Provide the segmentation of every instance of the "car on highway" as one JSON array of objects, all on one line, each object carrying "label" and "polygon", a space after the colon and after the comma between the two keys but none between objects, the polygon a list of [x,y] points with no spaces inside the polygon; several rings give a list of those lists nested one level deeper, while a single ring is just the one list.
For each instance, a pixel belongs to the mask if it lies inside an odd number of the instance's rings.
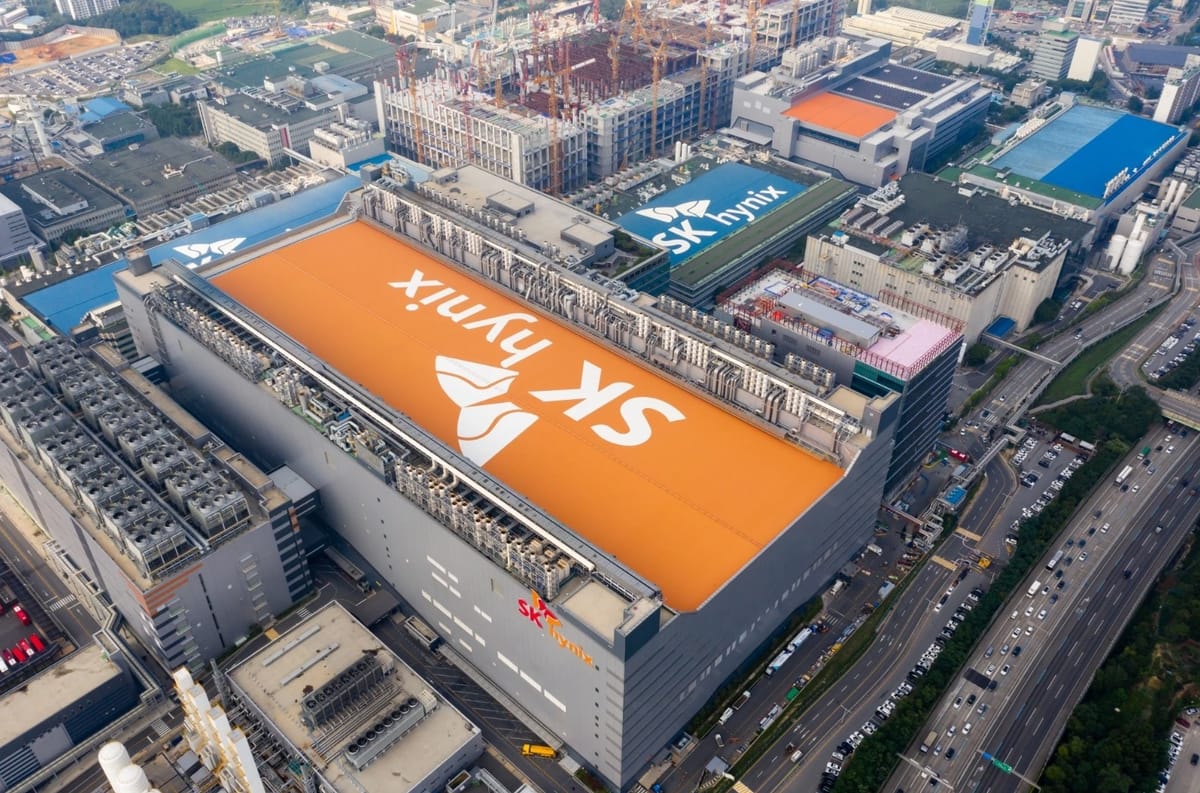
[{"label": "car on highway", "polygon": [[1000,675],[1007,675],[1011,668],[1009,664],[1005,664],[1000,670]]},{"label": "car on highway", "polygon": [[977,710],[977,713],[982,716],[986,713],[989,707],[987,703],[982,703]]},{"label": "car on highway", "polygon": [[1018,657],[1021,653],[1023,648],[1019,644],[1013,648],[1012,655],[1014,657]]},{"label": "car on highway", "polygon": [[1032,625],[1027,625],[1025,631],[1026,635],[1031,635],[1034,631],[1034,626]]},{"label": "car on highway", "polygon": [[1013,630],[1011,634],[1012,638],[1018,638],[1021,634],[1021,629],[1022,628],[1018,627]]},{"label": "car on highway", "polygon": [[1041,609],[1036,617],[1040,620],[1044,620],[1046,618],[1048,611],[1047,609]]},{"label": "car on highway", "polygon": [[965,722],[962,729],[962,735],[966,735],[970,733],[972,726],[971,722]]},{"label": "car on highway", "polygon": [[970,694],[965,702],[968,706],[972,705],[976,702],[977,696],[974,694]]},{"label": "car on highway", "polygon": [[[952,760],[956,753],[956,749],[953,747],[951,747],[946,750],[945,755],[946,760]],[[1197,763],[1193,762],[1193,766]],[[1193,757],[1197,757],[1194,754]]]},{"label": "car on highway", "polygon": [[963,702],[963,697],[959,696],[954,700],[953,704],[953,708],[957,709],[960,708]]},{"label": "car on highway", "polygon": [[997,668],[995,664],[991,664],[986,668],[985,675],[991,677],[995,672]]}]

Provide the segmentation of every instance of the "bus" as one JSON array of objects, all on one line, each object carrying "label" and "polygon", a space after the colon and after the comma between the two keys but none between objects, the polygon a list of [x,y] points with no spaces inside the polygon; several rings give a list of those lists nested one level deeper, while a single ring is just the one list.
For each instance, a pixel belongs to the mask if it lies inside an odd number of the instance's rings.
[{"label": "bus", "polygon": [[1037,594],[1042,587],[1042,583],[1036,579],[1029,587],[1027,591],[1027,596],[1032,597]]},{"label": "bus", "polygon": [[813,630],[811,626],[806,626],[791,639],[787,646],[787,650],[794,653],[799,647],[805,643],[812,634]]},{"label": "bus", "polygon": [[1133,467],[1130,465],[1126,465],[1117,476],[1114,483],[1119,486],[1124,483],[1129,476],[1133,471]]},{"label": "bus", "polygon": [[1047,570],[1053,570],[1062,559],[1064,556],[1064,551],[1060,549],[1053,556],[1045,566]]}]

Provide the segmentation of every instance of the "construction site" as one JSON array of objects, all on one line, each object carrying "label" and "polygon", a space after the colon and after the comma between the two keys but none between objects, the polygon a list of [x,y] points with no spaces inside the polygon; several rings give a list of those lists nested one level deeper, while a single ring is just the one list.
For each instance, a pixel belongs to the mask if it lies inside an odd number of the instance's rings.
[{"label": "construction site", "polygon": [[467,40],[463,58],[444,60],[431,76],[418,76],[413,56],[401,51],[399,77],[380,86],[377,101],[389,148],[433,167],[471,163],[527,185],[557,195],[568,194],[647,159],[670,154],[675,141],[689,140],[728,124],[735,80],[750,70],[772,68],[787,49],[819,36],[837,33],[844,11],[843,0],[785,0],[769,4],[754,0],[734,2],[627,2],[620,20],[602,20],[598,2],[534,11],[526,20],[495,21]]}]

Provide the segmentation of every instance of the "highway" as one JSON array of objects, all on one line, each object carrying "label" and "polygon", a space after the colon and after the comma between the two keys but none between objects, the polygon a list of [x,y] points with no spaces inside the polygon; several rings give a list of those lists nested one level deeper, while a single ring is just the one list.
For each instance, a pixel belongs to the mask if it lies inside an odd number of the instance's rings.
[{"label": "highway", "polygon": [[[1047,555],[1062,547],[1073,560],[1060,579],[1045,569],[1045,558],[1025,582],[1039,580],[1044,586],[1031,599],[1022,585],[975,648],[969,666],[982,674],[992,665],[996,691],[985,691],[961,678],[944,696],[923,730],[938,730],[945,749],[955,748],[954,759],[909,750],[909,756],[938,776],[945,786],[957,791],[1013,791],[1026,784],[981,760],[982,750],[1036,779],[1072,710],[1083,695],[1097,668],[1166,562],[1176,552],[1200,515],[1200,498],[1179,495],[1186,490],[1179,483],[1200,465],[1200,445],[1192,439],[1173,439],[1175,454],[1154,454],[1156,474],[1150,475],[1148,466],[1136,465],[1127,492],[1109,482],[1103,483]],[[912,790],[925,783],[923,773],[903,764],[884,788]],[[953,706],[956,699],[973,692],[980,698],[974,708]],[[1020,658],[998,652],[1004,644],[1023,646]],[[1164,443],[1167,432],[1160,430],[1147,440],[1154,445]],[[997,671],[1005,664],[1012,668],[1007,675]],[[983,716],[977,709],[989,705]]]},{"label": "highway", "polygon": [[[806,752],[799,766],[792,766],[782,746],[770,751],[741,779],[755,791],[814,791],[833,749],[869,717],[882,699],[896,687],[945,622],[929,608],[933,595],[953,578],[950,571],[929,565],[896,605],[877,641],[843,683],[812,705],[789,742]],[[965,432],[947,437],[946,442],[978,458],[986,448],[986,432],[994,428],[999,436],[1001,428],[1019,418],[1061,368],[1089,344],[1138,317],[1154,306],[1170,300],[1157,327],[1170,329],[1193,309],[1198,281],[1192,266],[1179,267],[1182,293],[1171,299],[1176,286],[1177,262],[1188,262],[1188,256],[1177,248],[1169,254],[1155,254],[1147,274],[1132,294],[1085,319],[1041,345],[1037,353],[1060,363],[1056,366],[1033,357],[1024,357],[981,405],[961,422]],[[1015,477],[1008,462],[998,455],[984,468],[985,484],[960,522],[964,529],[983,536],[976,546],[957,536],[964,553],[973,549],[1000,558],[1003,553],[1003,537],[1022,509],[1058,472],[1033,468],[1044,475],[1040,485],[1028,491],[1014,487]],[[956,605],[969,589],[961,589],[947,606]],[[1044,451],[1041,443],[1030,455],[1031,464]],[[858,680],[872,681],[871,685],[854,686]],[[1153,338],[1149,328],[1139,338]],[[974,582],[978,573],[972,573],[966,583]],[[899,641],[899,636],[912,637],[912,641]],[[981,641],[979,653],[989,645]],[[1069,707],[1061,712],[1064,723]]]}]

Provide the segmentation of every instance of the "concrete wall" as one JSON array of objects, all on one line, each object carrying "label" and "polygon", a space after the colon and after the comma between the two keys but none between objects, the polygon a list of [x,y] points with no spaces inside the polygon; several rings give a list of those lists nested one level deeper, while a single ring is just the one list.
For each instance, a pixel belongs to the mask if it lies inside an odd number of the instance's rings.
[{"label": "concrete wall", "polygon": [[[560,645],[546,630],[520,613],[518,601],[532,598],[530,591],[485,556],[409,502],[374,473],[316,433],[311,426],[171,323],[157,318],[174,395],[224,436],[239,439],[243,452],[267,470],[284,462],[319,489],[325,517],[461,655],[573,748],[574,753],[616,785],[626,784],[747,656],[793,610],[819,591],[853,552],[870,538],[890,450],[891,415],[883,418],[883,439],[872,445],[829,496],[800,519],[696,613],[673,616],[656,632],[653,614],[632,634],[600,635],[563,605],[574,591],[570,583],[553,607],[562,622],[561,633],[591,656],[590,664]],[[138,342],[151,339],[146,312],[121,289]],[[156,345],[138,346],[144,352],[155,352]]]}]

